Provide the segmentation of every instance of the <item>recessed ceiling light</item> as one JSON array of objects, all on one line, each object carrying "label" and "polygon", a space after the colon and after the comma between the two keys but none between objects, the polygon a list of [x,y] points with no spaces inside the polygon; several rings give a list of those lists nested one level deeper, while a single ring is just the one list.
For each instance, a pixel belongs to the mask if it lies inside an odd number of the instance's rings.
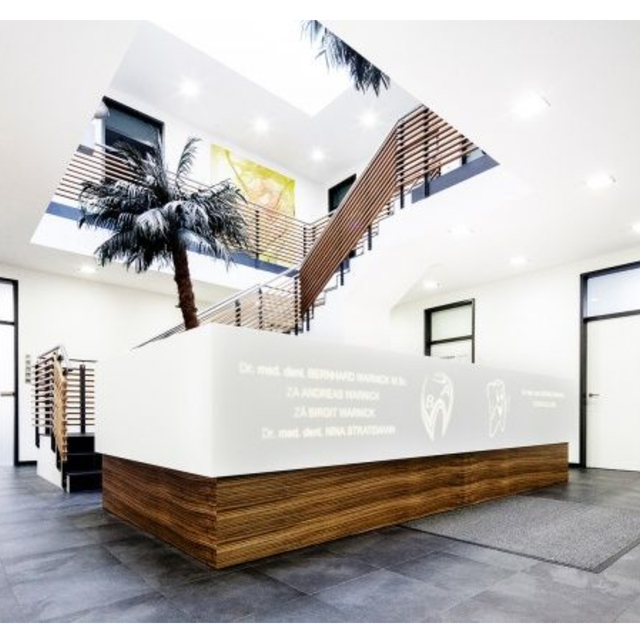
[{"label": "recessed ceiling light", "polygon": [[324,160],[325,159],[325,155],[324,151],[318,148],[316,148],[312,150],[311,155],[311,159],[316,162],[320,162]]},{"label": "recessed ceiling light", "polygon": [[378,116],[375,111],[371,110],[366,110],[361,114],[360,119],[360,123],[363,127],[367,128],[371,128],[375,126],[378,122]]},{"label": "recessed ceiling light", "polygon": [[270,124],[265,118],[261,117],[257,117],[253,123],[253,128],[256,133],[264,134],[268,132],[270,128]]},{"label": "recessed ceiling light", "polygon": [[546,109],[550,107],[550,103],[545,98],[538,94],[532,92],[521,97],[514,106],[513,110],[514,114],[520,118],[525,119],[530,118],[542,112]]},{"label": "recessed ceiling light", "polygon": [[595,174],[588,179],[586,184],[590,189],[599,190],[607,188],[611,186],[615,183],[615,178],[609,174],[605,173],[598,173],[600,174]]},{"label": "recessed ceiling light", "polygon": [[632,224],[632,231],[634,231],[636,233],[640,234],[640,222],[639,222]]},{"label": "recessed ceiling light", "polygon": [[423,282],[423,288],[427,290],[436,290],[440,288],[440,283],[436,281],[431,280],[427,280]]},{"label": "recessed ceiling light", "polygon": [[180,93],[184,96],[190,98],[197,97],[200,93],[200,86],[194,81],[190,79],[184,79],[181,84],[180,89]]},{"label": "recessed ceiling light", "polygon": [[530,261],[524,256],[515,256],[510,259],[510,264],[515,267],[519,267],[527,265]]},{"label": "recessed ceiling light", "polygon": [[82,265],[79,269],[80,272],[86,274],[95,274],[96,272],[96,268],[90,265]]},{"label": "recessed ceiling light", "polygon": [[465,236],[471,235],[474,231],[469,227],[460,223],[459,225],[455,225],[449,229],[449,234],[460,237]]}]

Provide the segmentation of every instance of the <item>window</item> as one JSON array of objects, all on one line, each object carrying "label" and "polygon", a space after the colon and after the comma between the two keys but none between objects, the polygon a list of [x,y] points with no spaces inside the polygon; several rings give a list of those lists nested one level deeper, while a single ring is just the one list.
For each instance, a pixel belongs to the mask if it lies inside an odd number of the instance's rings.
[{"label": "window", "polygon": [[335,210],[346,196],[354,182],[356,181],[356,176],[355,174],[330,188],[328,191],[328,207],[329,213]]},{"label": "window", "polygon": [[126,142],[138,147],[142,150],[154,145],[157,140],[162,141],[163,123],[157,120],[105,97],[104,102],[108,109],[108,114],[104,119],[104,140],[106,145],[112,147],[118,142]]},{"label": "window", "polygon": [[440,358],[472,363],[475,359],[475,307],[474,300],[467,300],[425,310],[425,355]]},{"label": "window", "polygon": [[585,304],[584,317],[595,317],[634,312],[640,310],[640,266],[635,264],[610,269],[606,269],[589,276],[586,280]]}]

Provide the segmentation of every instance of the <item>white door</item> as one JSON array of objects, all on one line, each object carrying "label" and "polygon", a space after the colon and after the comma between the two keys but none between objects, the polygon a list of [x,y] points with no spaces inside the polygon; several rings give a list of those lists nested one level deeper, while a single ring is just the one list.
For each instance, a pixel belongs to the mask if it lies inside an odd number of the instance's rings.
[{"label": "white door", "polygon": [[14,303],[14,297],[13,284],[0,281],[0,466],[12,465],[14,458],[15,376],[15,350]]},{"label": "white door", "polygon": [[589,322],[587,326],[587,467],[640,471],[640,314]]}]

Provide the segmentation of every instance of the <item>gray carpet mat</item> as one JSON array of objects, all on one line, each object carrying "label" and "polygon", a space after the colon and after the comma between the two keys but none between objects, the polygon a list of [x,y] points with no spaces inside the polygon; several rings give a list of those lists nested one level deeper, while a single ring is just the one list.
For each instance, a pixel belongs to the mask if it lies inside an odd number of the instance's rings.
[{"label": "gray carpet mat", "polygon": [[600,572],[628,550],[640,542],[640,512],[614,508],[528,496],[515,496],[467,507],[406,523],[406,527],[470,543],[593,572]]}]

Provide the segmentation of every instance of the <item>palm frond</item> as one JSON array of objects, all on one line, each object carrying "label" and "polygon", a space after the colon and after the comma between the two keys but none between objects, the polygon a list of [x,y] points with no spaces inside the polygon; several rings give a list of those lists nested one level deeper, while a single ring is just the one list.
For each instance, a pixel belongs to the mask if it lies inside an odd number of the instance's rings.
[{"label": "palm frond", "polygon": [[388,89],[390,85],[390,77],[382,71],[333,33],[316,20],[302,21],[302,32],[313,44],[317,44],[319,48],[318,57],[324,57],[326,63],[329,68],[346,68],[357,91],[364,92],[372,89],[378,96],[382,88]]}]

